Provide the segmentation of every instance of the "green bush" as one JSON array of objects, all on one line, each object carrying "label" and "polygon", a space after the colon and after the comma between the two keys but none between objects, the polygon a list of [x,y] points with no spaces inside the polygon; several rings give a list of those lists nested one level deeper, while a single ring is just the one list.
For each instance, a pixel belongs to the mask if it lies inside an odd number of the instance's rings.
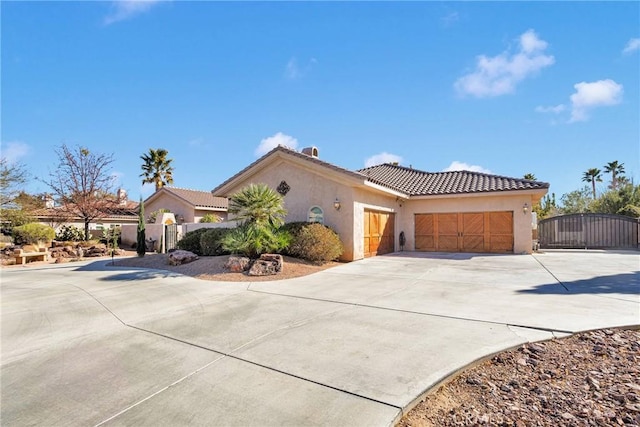
[{"label": "green bush", "polygon": [[202,255],[200,244],[200,239],[202,234],[208,230],[205,228],[201,228],[193,231],[188,232],[177,242],[176,246],[180,249],[189,251],[194,253],[198,255]]},{"label": "green bush", "polygon": [[39,242],[51,242],[55,236],[55,230],[51,227],[37,223],[29,223],[21,226],[14,227],[12,232],[15,244],[35,244]]},{"label": "green bush", "polygon": [[314,262],[319,263],[334,260],[341,256],[344,250],[343,245],[338,235],[330,228],[319,223],[296,222],[286,224],[283,228],[291,234],[292,241],[287,249],[286,253],[292,256]]},{"label": "green bush", "polygon": [[214,214],[205,214],[199,221],[199,223],[216,223],[221,222],[221,218],[218,216]]},{"label": "green bush", "polygon": [[229,233],[230,229],[222,228],[210,228],[200,235],[200,247],[201,255],[206,256],[217,256],[229,254],[230,253],[223,248],[222,241],[225,236]]},{"label": "green bush", "polygon": [[85,236],[84,235],[84,231],[72,225],[63,225],[55,236],[56,240],[61,241],[71,241],[75,242],[84,240]]}]

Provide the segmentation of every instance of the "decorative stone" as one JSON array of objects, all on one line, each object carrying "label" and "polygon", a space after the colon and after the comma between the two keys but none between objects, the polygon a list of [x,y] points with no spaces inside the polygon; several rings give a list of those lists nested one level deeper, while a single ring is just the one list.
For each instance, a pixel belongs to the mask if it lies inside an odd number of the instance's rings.
[{"label": "decorative stone", "polygon": [[224,266],[227,269],[231,272],[241,273],[245,271],[249,268],[250,259],[246,257],[230,256]]},{"label": "decorative stone", "polygon": [[184,250],[177,250],[169,254],[168,259],[168,263],[175,266],[184,264],[192,262],[200,258],[192,252]]},{"label": "decorative stone", "polygon": [[281,255],[275,254],[262,254],[259,259],[255,261],[249,270],[248,275],[251,276],[261,276],[274,275],[282,271],[283,265],[283,259]]}]

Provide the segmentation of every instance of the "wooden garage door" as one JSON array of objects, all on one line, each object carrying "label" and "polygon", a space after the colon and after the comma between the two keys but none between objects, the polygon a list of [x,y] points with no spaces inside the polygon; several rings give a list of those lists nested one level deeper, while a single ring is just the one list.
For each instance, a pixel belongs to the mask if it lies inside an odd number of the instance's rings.
[{"label": "wooden garage door", "polygon": [[364,215],[364,256],[369,257],[394,252],[394,214],[392,213],[365,210]]},{"label": "wooden garage door", "polygon": [[472,252],[493,252],[498,253],[513,252],[513,213],[509,211],[499,212],[459,213],[415,214],[415,237],[416,251]]}]

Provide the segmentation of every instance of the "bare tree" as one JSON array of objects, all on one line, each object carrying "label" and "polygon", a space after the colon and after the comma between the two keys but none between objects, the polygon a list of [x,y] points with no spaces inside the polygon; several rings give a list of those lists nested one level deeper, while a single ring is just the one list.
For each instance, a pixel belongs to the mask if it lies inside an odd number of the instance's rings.
[{"label": "bare tree", "polygon": [[26,183],[28,176],[27,172],[22,164],[15,163],[11,163],[5,158],[3,156],[0,160],[0,209],[15,208],[15,200],[22,189],[22,185]]},{"label": "bare tree", "polygon": [[110,173],[111,166],[114,161],[112,154],[99,154],[90,152],[87,148],[79,146],[71,149],[64,144],[56,152],[59,163],[57,169],[49,174],[49,180],[45,181],[61,204],[58,208],[61,214],[79,218],[84,222],[85,239],[89,240],[89,224],[95,219],[105,217],[111,209],[116,207],[117,201],[113,194],[114,188],[114,180]]}]

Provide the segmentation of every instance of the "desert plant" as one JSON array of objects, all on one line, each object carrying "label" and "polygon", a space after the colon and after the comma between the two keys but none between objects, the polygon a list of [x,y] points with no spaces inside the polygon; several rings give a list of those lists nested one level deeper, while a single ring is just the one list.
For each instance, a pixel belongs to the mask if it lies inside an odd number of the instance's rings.
[{"label": "desert plant", "polygon": [[59,230],[55,237],[59,241],[70,241],[75,242],[85,240],[84,232],[79,228],[75,226],[71,225],[63,225]]},{"label": "desert plant", "polygon": [[200,244],[200,239],[203,233],[204,233],[209,229],[205,228],[201,228],[185,233],[184,236],[177,242],[176,246],[180,249],[189,251],[194,253],[198,255],[202,255]]},{"label": "desert plant", "polygon": [[162,214],[165,213],[171,213],[170,209],[163,208],[158,209],[158,210],[151,212],[147,221],[148,223],[152,224],[156,222],[157,216]]},{"label": "desert plant", "polygon": [[246,223],[236,228],[232,229],[222,238],[222,245],[223,249],[231,253],[243,255],[253,259],[258,258],[262,253],[279,252],[288,246],[291,240],[290,234],[284,230],[261,226],[255,223]]},{"label": "desert plant", "polygon": [[41,242],[51,242],[55,236],[55,230],[51,227],[37,223],[29,223],[24,225],[13,228],[13,239],[16,244],[35,244]]},{"label": "desert plant", "polygon": [[296,222],[287,224],[283,228],[291,234],[291,242],[286,251],[286,253],[292,256],[314,262],[319,263],[325,262],[337,259],[344,251],[343,245],[337,233],[330,228],[319,223],[314,223]]},{"label": "desert plant", "polygon": [[223,238],[229,233],[230,229],[224,228],[213,228],[209,229],[201,229],[206,231],[200,234],[200,247],[201,255],[206,256],[218,256],[230,253],[224,249],[222,243]]},{"label": "desert plant", "polygon": [[120,243],[121,233],[121,227],[118,226],[105,230],[104,234],[101,240],[102,243],[109,245],[111,244],[113,248],[118,248],[118,244]]},{"label": "desert plant", "polygon": [[221,221],[221,218],[218,216],[214,214],[205,214],[199,221],[199,223],[217,223]]}]

